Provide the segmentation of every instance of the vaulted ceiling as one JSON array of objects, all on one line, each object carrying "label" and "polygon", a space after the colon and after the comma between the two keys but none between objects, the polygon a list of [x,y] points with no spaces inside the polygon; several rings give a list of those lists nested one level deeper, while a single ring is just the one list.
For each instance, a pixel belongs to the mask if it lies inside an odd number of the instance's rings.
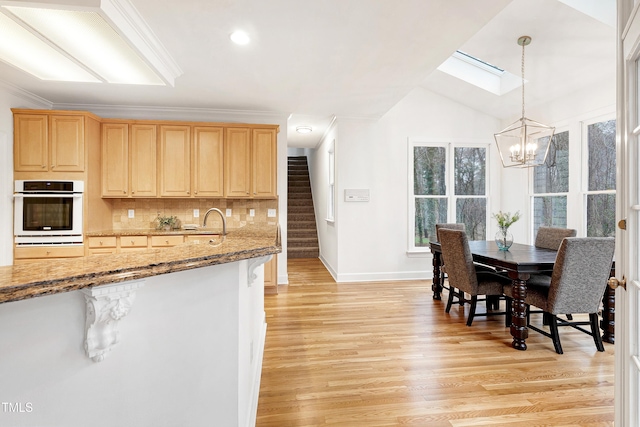
[{"label": "vaulted ceiling", "polygon": [[[534,38],[527,50],[527,102],[534,104],[566,95],[615,75],[615,28],[612,23],[614,15],[571,7],[595,3],[615,9],[615,0],[398,0],[268,0],[130,0],[183,72],[173,87],[43,82],[0,61],[0,80],[46,99],[55,106],[95,105],[246,110],[291,114],[289,129],[298,124],[310,124],[318,130],[309,136],[289,135],[290,145],[313,145],[334,116],[380,117],[415,87],[421,86],[499,118],[511,117],[520,104],[520,92],[516,90],[502,96],[492,94],[439,71],[437,67],[459,49],[520,76],[520,47],[515,43],[518,37],[525,34]],[[252,39],[249,45],[239,46],[229,42],[229,33],[238,28],[244,29]]]}]

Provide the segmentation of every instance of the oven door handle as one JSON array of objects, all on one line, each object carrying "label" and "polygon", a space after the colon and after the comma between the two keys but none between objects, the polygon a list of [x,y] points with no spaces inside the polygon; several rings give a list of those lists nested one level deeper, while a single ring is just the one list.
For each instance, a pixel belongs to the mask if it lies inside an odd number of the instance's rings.
[{"label": "oven door handle", "polygon": [[14,193],[13,197],[17,199],[20,198],[71,198],[78,199],[82,198],[83,193],[67,193],[63,194],[59,193],[56,194],[52,193],[42,193],[38,194],[32,193],[24,194],[26,193]]}]

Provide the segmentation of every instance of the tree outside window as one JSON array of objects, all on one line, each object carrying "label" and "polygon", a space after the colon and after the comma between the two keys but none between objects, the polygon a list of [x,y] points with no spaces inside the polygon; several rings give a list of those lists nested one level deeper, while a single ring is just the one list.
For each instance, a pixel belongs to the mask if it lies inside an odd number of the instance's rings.
[{"label": "tree outside window", "polygon": [[[415,145],[411,152],[413,156],[413,194],[415,213],[413,243],[414,247],[424,247],[436,240],[435,223],[456,222],[464,223],[470,240],[484,240],[486,236],[486,208],[487,204],[486,187],[486,147],[453,147],[449,145]],[[448,190],[454,188],[453,194]]]},{"label": "tree outside window", "polygon": [[587,236],[602,237],[615,237],[616,152],[615,140],[616,136],[616,120],[608,120],[587,125],[587,136],[588,158],[587,166],[588,172],[586,198],[586,220]]},{"label": "tree outside window", "polygon": [[[569,131],[554,134],[544,164],[533,168],[533,230],[534,236],[541,226],[567,228],[567,196],[569,189]],[[539,146],[545,146],[548,139],[540,142]],[[538,153],[542,157],[545,153]]]}]

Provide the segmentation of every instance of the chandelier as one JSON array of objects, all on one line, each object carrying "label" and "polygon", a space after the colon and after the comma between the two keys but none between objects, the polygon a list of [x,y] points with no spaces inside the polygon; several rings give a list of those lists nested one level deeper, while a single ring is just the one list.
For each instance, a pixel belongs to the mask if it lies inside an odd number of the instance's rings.
[{"label": "chandelier", "polygon": [[522,117],[500,132],[494,135],[502,163],[505,168],[512,167],[529,167],[538,166],[544,164],[548,151],[550,143],[555,131],[555,127],[548,126],[525,117],[525,81],[524,77],[525,63],[525,47],[531,43],[531,37],[527,36],[521,36],[517,42],[522,48],[521,70],[522,78]]}]

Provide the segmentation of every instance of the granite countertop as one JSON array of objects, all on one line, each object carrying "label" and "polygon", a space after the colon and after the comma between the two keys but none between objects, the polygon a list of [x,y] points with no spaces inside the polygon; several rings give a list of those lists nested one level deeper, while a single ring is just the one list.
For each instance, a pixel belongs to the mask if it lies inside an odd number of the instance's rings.
[{"label": "granite countertop", "polygon": [[[197,242],[185,243],[171,248],[151,249],[145,251],[91,256],[59,260],[45,260],[4,267],[0,267],[0,303],[9,302],[96,286],[138,279],[146,277],[264,256],[281,252],[280,234],[278,226],[248,226],[228,232],[226,236],[219,236],[211,242]],[[188,230],[176,230],[182,232],[177,234],[198,234]]]}]

